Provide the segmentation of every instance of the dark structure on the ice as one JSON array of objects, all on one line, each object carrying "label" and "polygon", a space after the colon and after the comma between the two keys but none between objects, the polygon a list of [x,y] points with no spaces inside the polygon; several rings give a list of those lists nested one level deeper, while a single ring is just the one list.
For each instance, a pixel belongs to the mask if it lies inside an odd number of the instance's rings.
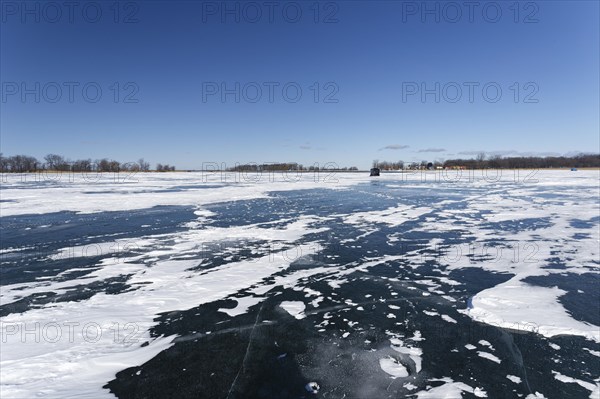
[{"label": "dark structure on the ice", "polygon": [[373,168],[371,168],[370,172],[370,176],[380,176],[380,169],[375,167]]}]

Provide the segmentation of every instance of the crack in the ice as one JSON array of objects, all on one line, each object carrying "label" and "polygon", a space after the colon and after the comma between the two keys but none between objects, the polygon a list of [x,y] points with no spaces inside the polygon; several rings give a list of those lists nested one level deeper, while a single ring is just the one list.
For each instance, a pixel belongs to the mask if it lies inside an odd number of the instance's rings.
[{"label": "crack in the ice", "polygon": [[247,348],[239,370],[231,385],[226,398],[228,399],[230,398],[238,378],[245,366],[248,355],[250,351],[251,345],[253,341],[254,332],[265,304],[264,301],[260,308],[258,313],[254,324],[251,331]]}]

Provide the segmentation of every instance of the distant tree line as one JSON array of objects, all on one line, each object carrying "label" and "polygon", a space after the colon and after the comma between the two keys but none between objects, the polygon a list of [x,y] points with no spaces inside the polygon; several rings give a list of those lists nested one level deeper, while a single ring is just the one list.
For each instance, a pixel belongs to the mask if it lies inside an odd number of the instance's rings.
[{"label": "distant tree line", "polygon": [[[150,171],[150,163],[141,158],[136,162],[129,162],[125,163],[105,158],[93,161],[90,159],[82,159],[71,161],[60,155],[54,154],[49,154],[45,156],[43,162],[32,156],[24,155],[17,155],[5,157],[0,152],[0,172],[5,173],[21,173],[42,171],[75,172],[109,172],[132,171],[139,171],[146,172]],[[174,171],[176,167],[165,164],[157,164],[156,171]]]},{"label": "distant tree line", "polygon": [[255,163],[251,164],[246,164],[238,165],[226,169],[229,171],[242,172],[252,172],[275,171],[287,171],[291,170],[296,171],[315,171],[324,170],[330,171],[334,170],[345,171],[357,171],[358,167],[340,167],[333,163],[327,163],[321,166],[317,164],[306,167],[304,165],[296,163],[278,163],[258,164]]},{"label": "distant tree line", "polygon": [[[529,168],[529,169],[585,167],[600,168],[600,154],[581,154],[568,157],[564,156],[552,157],[504,157],[497,155],[488,156],[484,153],[480,153],[473,159],[450,159],[443,162],[438,161],[432,162],[423,161],[419,163],[411,163],[407,164],[402,161],[391,162],[374,160],[372,166],[385,170],[421,169],[430,168],[454,168],[479,169],[483,168],[508,169]],[[80,159],[72,161],[60,155],[52,154],[45,155],[43,162],[32,156],[24,155],[4,156],[0,152],[0,173],[19,173],[43,171],[86,172],[150,171],[150,164],[142,158],[135,162],[123,163],[105,158],[93,161],[89,159]],[[286,171],[290,170],[299,171],[357,171],[358,167],[339,167],[335,163],[315,164],[307,167],[299,163],[287,162],[283,163],[247,164],[237,165],[226,170],[231,171],[257,172],[268,171]],[[173,171],[177,169],[172,165],[158,163],[155,170],[161,172]]]},{"label": "distant tree line", "polygon": [[156,167],[156,171],[161,172],[171,171],[175,171],[175,166],[173,166],[166,164],[163,165],[163,164],[158,163]]},{"label": "distant tree line", "polygon": [[382,170],[400,170],[404,169],[405,165],[403,161],[399,161],[395,162],[384,161],[374,160],[372,166],[374,168],[378,168]]},{"label": "distant tree line", "polygon": [[454,168],[469,169],[483,169],[487,168],[498,169],[532,169],[555,168],[582,168],[587,167],[596,168],[600,168],[600,154],[583,154],[567,157],[563,156],[555,157],[504,157],[497,155],[488,156],[483,152],[478,154],[472,159],[450,159],[443,162],[439,161],[430,162],[425,161],[410,163],[405,163],[401,161],[394,162],[374,160],[371,166],[384,170],[403,170],[426,169]]},{"label": "distant tree line", "polygon": [[487,157],[485,153],[481,153],[474,159],[456,159],[446,160],[443,164],[444,167],[464,167],[468,169],[482,168],[505,169],[517,169],[521,168],[532,169],[555,168],[569,168],[573,167],[577,168],[590,167],[595,168],[600,167],[600,154],[581,154],[569,157],[562,156],[556,157],[502,157],[498,155]]}]

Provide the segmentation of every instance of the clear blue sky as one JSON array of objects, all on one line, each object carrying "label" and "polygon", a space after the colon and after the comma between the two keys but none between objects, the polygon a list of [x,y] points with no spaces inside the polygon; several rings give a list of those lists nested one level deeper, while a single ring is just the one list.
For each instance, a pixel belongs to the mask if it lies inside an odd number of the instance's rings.
[{"label": "clear blue sky", "polygon": [[[81,2],[71,10],[58,1],[59,10],[37,1],[2,1],[0,72],[2,84],[1,149],[6,156],[21,153],[42,157],[48,153],[60,153],[72,159],[107,157],[129,162],[144,156],[149,161],[175,164],[180,168],[200,168],[203,162],[233,163],[291,161],[306,164],[333,162],[367,169],[373,159],[414,161],[469,157],[475,152],[562,154],[578,151],[599,152],[599,123],[599,1],[544,1],[515,3],[511,1],[484,2],[471,11],[464,3],[428,2],[429,14],[421,2],[371,1],[299,2],[227,2],[227,11],[220,2],[166,1],[121,2],[116,15],[113,1]],[[298,86],[303,96],[293,103]],[[432,92],[421,98],[423,85]],[[92,103],[99,86],[103,95]],[[235,97],[236,81],[239,85],[239,103]],[[138,102],[124,102],[126,96],[136,91],[130,98]],[[222,83],[230,93],[221,97]],[[494,102],[498,86],[503,94]],[[463,95],[456,101],[457,87]]]}]

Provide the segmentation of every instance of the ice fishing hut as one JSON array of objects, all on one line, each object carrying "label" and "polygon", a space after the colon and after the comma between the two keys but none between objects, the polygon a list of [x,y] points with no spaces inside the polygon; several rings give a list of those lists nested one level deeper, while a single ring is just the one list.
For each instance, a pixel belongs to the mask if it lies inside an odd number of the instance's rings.
[{"label": "ice fishing hut", "polygon": [[370,169],[370,176],[380,176],[380,169],[375,167]]}]

